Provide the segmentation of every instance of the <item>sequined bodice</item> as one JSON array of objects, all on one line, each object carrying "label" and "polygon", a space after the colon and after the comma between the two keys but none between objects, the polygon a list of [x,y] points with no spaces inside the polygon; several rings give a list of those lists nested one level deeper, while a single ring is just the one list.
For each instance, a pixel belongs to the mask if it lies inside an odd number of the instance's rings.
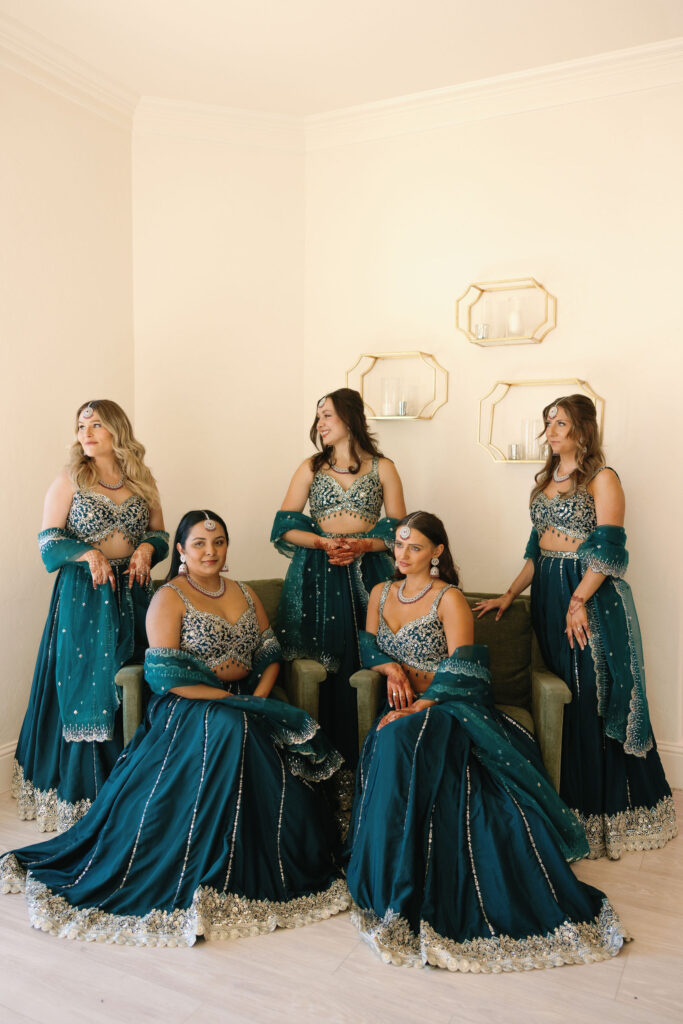
[{"label": "sequined bodice", "polygon": [[594,498],[587,489],[581,488],[573,493],[559,494],[550,499],[542,492],[535,497],[530,508],[531,518],[540,538],[547,529],[558,535],[585,541],[597,526]]},{"label": "sequined bodice", "polygon": [[395,634],[384,620],[383,609],[392,581],[388,581],[383,588],[379,609],[379,624],[377,634],[377,645],[384,653],[389,655],[399,662],[425,672],[435,672],[439,664],[448,654],[447,642],[442,623],[437,612],[439,604],[446,591],[454,587],[449,584],[442,588],[437,594],[428,612],[424,615],[401,626]]},{"label": "sequined bodice", "polygon": [[311,517],[317,522],[323,519],[342,516],[346,514],[358,517],[375,523],[380,517],[383,500],[383,490],[377,469],[378,458],[374,457],[370,471],[356,478],[346,490],[341,485],[331,474],[318,471],[314,476],[309,493],[309,502]]},{"label": "sequined bodice", "polygon": [[108,539],[116,532],[120,532],[133,547],[137,547],[143,534],[147,531],[149,522],[149,507],[139,495],[132,495],[119,504],[109,497],[94,491],[78,491],[74,493],[65,526],[77,539],[89,543],[96,543]]},{"label": "sequined bodice", "polygon": [[260,640],[260,630],[255,611],[253,599],[245,586],[238,583],[249,605],[234,624],[219,615],[198,610],[175,584],[170,583],[165,585],[175,591],[182,599],[186,609],[181,626],[180,649],[194,655],[206,663],[212,669],[231,661],[251,670],[253,653]]}]

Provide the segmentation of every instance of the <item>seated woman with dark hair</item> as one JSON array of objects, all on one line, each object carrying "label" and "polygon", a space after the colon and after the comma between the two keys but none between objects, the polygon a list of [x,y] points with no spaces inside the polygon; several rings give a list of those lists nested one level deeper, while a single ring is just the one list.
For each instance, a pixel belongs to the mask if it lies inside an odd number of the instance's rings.
[{"label": "seated woman with dark hair", "polygon": [[567,862],[587,855],[588,847],[582,825],[556,794],[543,769],[533,737],[524,728],[494,710],[487,648],[473,645],[473,616],[462,593],[442,522],[430,513],[416,512],[402,520],[396,532],[395,553],[398,579],[374,587],[369,600],[367,630],[361,637],[362,663],[386,676],[389,709],[369,732],[361,756],[349,837],[348,887],[355,904],[353,918],[362,935],[390,963],[420,966],[427,963],[452,970],[494,972],[556,966],[602,959],[618,954],[626,935],[605,894],[576,880]]},{"label": "seated woman with dark hair", "polygon": [[0,858],[0,892],[25,891],[31,925],[60,936],[139,945],[193,945],[196,937],[233,938],[318,921],[348,907],[348,893],[336,867],[337,835],[334,818],[318,783],[334,774],[342,758],[324,739],[317,724],[301,710],[268,698],[278,672],[281,653],[257,596],[245,585],[220,577],[229,543],[224,521],[212,511],[191,511],[184,516],[176,533],[170,581],[156,593],[148,613],[145,676],[153,692],[146,723],[126,749],[87,815],[67,833],[51,841],[19,850]]}]

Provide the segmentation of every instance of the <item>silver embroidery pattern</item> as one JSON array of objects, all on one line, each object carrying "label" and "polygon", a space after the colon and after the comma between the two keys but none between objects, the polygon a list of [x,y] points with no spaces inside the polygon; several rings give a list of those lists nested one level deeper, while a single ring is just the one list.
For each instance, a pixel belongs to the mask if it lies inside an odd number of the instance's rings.
[{"label": "silver embroidery pattern", "polygon": [[59,937],[138,946],[193,946],[198,934],[216,940],[245,937],[273,931],[277,927],[292,928],[322,920],[348,909],[351,902],[345,882],[337,879],[324,891],[286,901],[251,900],[229,893],[221,893],[212,888],[201,886],[195,889],[191,906],[170,911],[152,910],[143,916],[114,914],[95,908],[72,907],[63,897],[55,895],[44,885],[20,867],[12,854],[0,858],[0,892],[25,892],[30,922],[33,927]]},{"label": "silver embroidery pattern", "polygon": [[247,600],[247,607],[235,623],[215,614],[198,610],[175,584],[165,584],[180,596],[187,610],[181,622],[180,649],[192,654],[202,660],[209,668],[213,669],[230,661],[251,670],[253,653],[259,645],[261,634],[252,600],[246,589],[241,587]]},{"label": "silver embroidery pattern", "polygon": [[460,942],[439,935],[428,922],[421,921],[419,936],[413,932],[408,921],[390,911],[382,918],[353,904],[351,918],[365,940],[380,956],[384,962],[399,965],[421,967],[428,964],[454,972],[493,973],[539,969],[604,960],[617,955],[629,936],[608,900],[604,898],[600,912],[593,921],[580,923],[566,921],[546,935],[532,935],[522,939],[501,935],[471,939]]},{"label": "silver embroidery pattern", "polygon": [[119,504],[109,497],[93,491],[75,491],[66,522],[66,527],[77,539],[90,543],[102,542],[118,532],[122,534],[132,547],[137,547],[149,524],[149,507],[139,495],[132,495]]},{"label": "silver embroidery pattern", "polygon": [[309,492],[309,507],[311,516],[315,521],[338,517],[345,514],[364,519],[374,523],[380,518],[383,500],[383,488],[376,468],[377,460],[374,459],[371,471],[356,478],[348,488],[344,489],[338,481],[328,473],[318,472],[314,475]]},{"label": "silver embroidery pattern", "polygon": [[435,672],[439,664],[448,654],[447,642],[441,621],[438,616],[438,606],[443,594],[453,586],[448,585],[439,591],[432,605],[426,614],[406,623],[394,634],[387,624],[383,614],[384,605],[392,582],[388,581],[384,586],[380,600],[379,619],[376,642],[378,647],[385,653],[401,663],[426,672]]},{"label": "silver embroidery pattern", "polygon": [[673,798],[666,796],[653,807],[642,807],[629,808],[613,815],[601,814],[585,816],[575,810],[575,814],[584,827],[590,848],[589,859],[595,859],[606,856],[611,859],[619,859],[622,853],[662,848],[678,834],[678,829]]},{"label": "silver embroidery pattern", "polygon": [[594,498],[585,488],[580,488],[573,493],[557,495],[551,499],[542,492],[537,495],[530,508],[531,518],[540,538],[546,530],[551,530],[568,538],[586,540],[597,526]]},{"label": "silver embroidery pattern", "polygon": [[26,778],[20,764],[14,759],[13,764],[10,791],[11,796],[17,800],[17,809],[19,820],[35,820],[40,832],[65,832],[88,812],[92,801],[85,799],[72,803],[58,799],[56,788],[45,791],[36,788],[32,782]]}]

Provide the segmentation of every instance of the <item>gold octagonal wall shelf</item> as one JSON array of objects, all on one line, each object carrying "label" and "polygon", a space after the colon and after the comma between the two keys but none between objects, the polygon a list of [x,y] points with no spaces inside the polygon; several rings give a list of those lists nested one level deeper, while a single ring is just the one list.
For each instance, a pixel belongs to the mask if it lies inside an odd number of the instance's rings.
[{"label": "gold octagonal wall shelf", "polygon": [[548,404],[560,396],[579,392],[584,394],[594,402],[600,435],[602,438],[605,400],[598,395],[585,380],[578,378],[505,381],[497,381],[488,393],[480,400],[478,430],[478,443],[487,450],[495,463],[542,464],[546,461],[542,450],[544,442],[537,437],[542,427],[541,411]]},{"label": "gold octagonal wall shelf", "polygon": [[422,351],[406,351],[402,352],[362,353],[346,374],[346,386],[358,389],[368,412],[368,418],[375,420],[404,420],[431,419],[439,408],[448,401],[448,371],[440,365],[433,355]]},{"label": "gold octagonal wall shelf", "polygon": [[548,333],[557,325],[557,300],[535,278],[525,278],[472,283],[456,301],[456,325],[465,335],[471,343],[484,346],[527,344],[541,343]]}]

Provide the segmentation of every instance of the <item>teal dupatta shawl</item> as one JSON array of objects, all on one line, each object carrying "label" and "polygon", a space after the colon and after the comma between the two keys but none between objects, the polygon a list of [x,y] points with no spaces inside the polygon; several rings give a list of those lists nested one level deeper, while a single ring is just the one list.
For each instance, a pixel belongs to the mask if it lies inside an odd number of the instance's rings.
[{"label": "teal dupatta shawl", "polygon": [[[341,765],[342,757],[330,744],[322,732],[317,722],[301,709],[270,697],[256,697],[248,692],[221,698],[245,713],[259,718],[266,723],[276,743],[284,752],[288,768],[292,773],[310,781],[318,781],[330,777]],[[146,651],[144,666],[145,678],[154,693],[163,695],[178,687],[189,687],[203,684],[217,689],[229,689],[232,683],[221,680],[196,656],[178,649],[162,648],[151,648]],[[282,653],[269,628],[253,655],[253,668],[248,680],[240,680],[240,689],[253,691],[268,665],[282,660]]]},{"label": "teal dupatta shawl", "polygon": [[[276,634],[289,661],[295,658],[314,658],[330,671],[337,671],[345,657],[345,649],[350,644],[356,645],[356,623],[364,624],[369,592],[376,583],[390,578],[393,572],[393,563],[387,552],[369,552],[356,559],[348,566],[332,566],[324,550],[300,547],[286,540],[284,536],[289,530],[297,530],[323,537],[335,536],[321,530],[314,520],[301,512],[277,511],[270,539],[279,552],[292,560],[285,580],[275,625]],[[392,550],[397,519],[383,516],[370,531],[342,535],[381,540]],[[348,618],[352,609],[352,621]]]},{"label": "teal dupatta shawl", "polygon": [[[56,669],[57,691],[63,738],[68,741],[103,741],[112,739],[115,727],[115,715],[121,700],[115,682],[116,671],[132,656],[135,645],[135,601],[140,599],[142,589],[147,604],[151,595],[150,587],[141,588],[137,582],[130,589],[120,569],[127,567],[128,559],[112,560],[119,583],[115,593],[109,583],[94,588],[88,562],[77,560],[86,552],[96,548],[78,539],[66,529],[50,528],[39,533],[38,540],[42,560],[49,573],[59,570],[57,584],[58,602],[51,642],[56,645]],[[168,554],[168,534],[161,531],[149,531],[139,541],[150,543],[154,549],[153,565]]]},{"label": "teal dupatta shawl", "polygon": [[[559,797],[547,776],[539,771],[512,742],[505,727],[500,723],[494,708],[488,649],[482,645],[463,645],[441,661],[431,683],[420,699],[432,701],[457,720],[472,742],[477,759],[526,805],[531,801],[544,816],[566,860],[576,860],[586,856],[589,850],[583,826]],[[361,635],[361,654],[364,667],[371,668],[392,661],[377,645],[375,636],[365,631]]]},{"label": "teal dupatta shawl", "polygon": [[[597,678],[598,713],[604,719],[605,733],[622,744],[626,753],[645,757],[654,744],[646,693],[646,684],[641,635],[631,588],[623,579],[629,561],[624,528],[612,525],[599,525],[578,548],[576,553],[584,572],[589,569],[604,575],[605,579],[593,596],[586,603],[586,611],[591,634],[590,644]],[[533,527],[524,555],[533,561],[536,569],[540,555],[538,532]]]}]

